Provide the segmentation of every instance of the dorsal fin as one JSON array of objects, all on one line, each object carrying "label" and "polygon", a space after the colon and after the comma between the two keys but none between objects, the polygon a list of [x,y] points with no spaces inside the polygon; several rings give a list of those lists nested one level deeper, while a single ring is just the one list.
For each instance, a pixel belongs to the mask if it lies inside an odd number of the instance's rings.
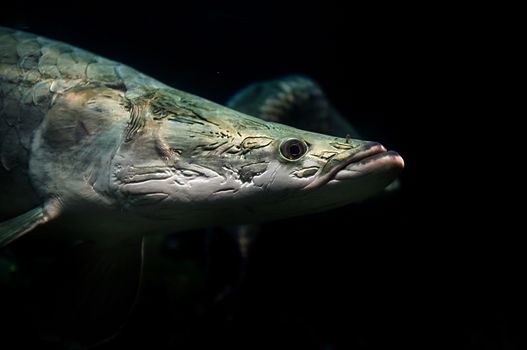
[{"label": "dorsal fin", "polygon": [[281,123],[301,129],[344,137],[348,134],[353,138],[360,138],[359,134],[354,127],[342,117],[330,102],[319,85],[313,80],[307,77],[298,75],[290,75],[279,79],[256,82],[244,88],[237,93],[227,102],[227,106],[247,114],[266,120]]}]

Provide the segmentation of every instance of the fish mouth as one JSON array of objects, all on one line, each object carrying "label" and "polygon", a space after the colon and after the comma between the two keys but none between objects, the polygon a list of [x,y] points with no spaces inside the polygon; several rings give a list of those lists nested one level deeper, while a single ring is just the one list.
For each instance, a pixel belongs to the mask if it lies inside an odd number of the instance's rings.
[{"label": "fish mouth", "polygon": [[363,178],[368,176],[372,178],[381,177],[386,179],[382,181],[388,181],[386,185],[393,181],[404,167],[404,161],[398,153],[394,151],[387,151],[383,145],[375,142],[369,142],[368,147],[360,151],[333,168],[330,172],[314,181],[304,188],[309,189],[318,188],[329,183],[335,183],[348,180]]},{"label": "fish mouth", "polygon": [[404,168],[404,160],[396,151],[387,151],[385,147],[378,143],[372,143],[371,146],[355,155],[334,170],[330,176],[329,181],[334,180],[344,180],[353,179],[374,173],[399,172]]}]

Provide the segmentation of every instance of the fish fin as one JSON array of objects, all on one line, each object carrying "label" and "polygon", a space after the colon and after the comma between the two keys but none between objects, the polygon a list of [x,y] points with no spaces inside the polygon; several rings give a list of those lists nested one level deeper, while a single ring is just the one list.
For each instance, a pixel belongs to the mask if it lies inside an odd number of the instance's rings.
[{"label": "fish fin", "polygon": [[48,339],[63,343],[67,342],[89,347],[98,345],[111,340],[117,336],[129,318],[138,300],[142,277],[143,263],[143,237],[106,244],[87,242],[78,243],[53,265],[52,271],[40,280],[38,291],[36,320],[42,334]]},{"label": "fish fin", "polygon": [[17,239],[40,225],[45,223],[58,216],[60,212],[58,202],[59,201],[49,201],[43,206],[37,207],[25,213],[10,219],[6,221],[0,222],[0,248]]},{"label": "fish fin", "polygon": [[385,194],[397,192],[401,189],[401,181],[398,179],[396,179],[393,181],[384,188],[383,193]]},{"label": "fish fin", "polygon": [[301,110],[310,110],[310,114],[306,117],[326,115],[328,111],[328,101],[318,84],[313,80],[303,76],[297,76],[293,75],[273,80],[257,82],[250,85],[240,91],[227,102],[227,106],[266,120],[279,121],[287,123],[291,119],[302,118],[306,118],[305,112],[301,117],[295,113]]},{"label": "fish fin", "polygon": [[44,222],[45,218],[44,211],[42,207],[37,207],[23,214],[8,220],[0,223],[0,247],[4,246],[28,232],[35,228],[37,226]]},{"label": "fish fin", "polygon": [[291,126],[311,131],[336,135],[343,137],[348,135],[352,138],[360,138],[359,134],[355,128],[341,116],[339,112],[334,108],[320,86],[312,79],[299,75],[291,75],[282,78],[254,83],[241,90],[226,103],[228,107],[265,120],[282,123]]}]

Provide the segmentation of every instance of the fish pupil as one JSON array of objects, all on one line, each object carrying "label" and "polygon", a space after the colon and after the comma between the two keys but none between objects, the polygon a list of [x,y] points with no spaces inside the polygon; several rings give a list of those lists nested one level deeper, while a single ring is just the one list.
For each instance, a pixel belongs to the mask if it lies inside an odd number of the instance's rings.
[{"label": "fish pupil", "polygon": [[301,154],[301,149],[300,145],[295,143],[291,145],[289,151],[292,156],[297,157]]}]

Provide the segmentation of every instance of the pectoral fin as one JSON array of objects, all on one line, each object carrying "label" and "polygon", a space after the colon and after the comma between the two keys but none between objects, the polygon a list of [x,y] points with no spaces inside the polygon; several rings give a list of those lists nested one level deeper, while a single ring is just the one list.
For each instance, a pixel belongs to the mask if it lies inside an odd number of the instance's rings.
[{"label": "pectoral fin", "polygon": [[52,266],[50,273],[46,273],[37,287],[38,293],[37,304],[34,310],[38,310],[37,318],[40,330],[48,338],[56,339],[60,342],[72,342],[82,346],[92,346],[114,338],[128,319],[137,301],[142,275],[143,251],[143,238],[132,238],[111,243],[82,242],[68,249],[67,253]]},{"label": "pectoral fin", "polygon": [[43,206],[37,207],[25,213],[0,223],[0,248],[6,245],[27,233],[40,225],[45,223],[58,216],[60,211],[58,203],[54,201],[49,201]]}]

